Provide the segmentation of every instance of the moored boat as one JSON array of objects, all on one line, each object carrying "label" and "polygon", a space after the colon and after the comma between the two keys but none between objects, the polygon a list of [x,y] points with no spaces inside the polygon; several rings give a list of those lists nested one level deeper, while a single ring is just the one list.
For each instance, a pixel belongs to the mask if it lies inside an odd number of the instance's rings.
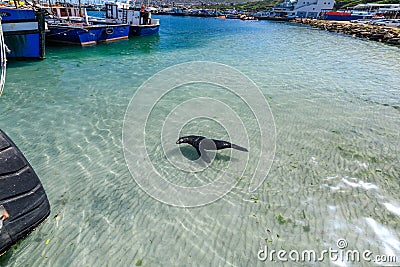
[{"label": "moored boat", "polygon": [[4,38],[8,53],[7,58],[41,59],[45,59],[45,27],[44,14],[42,9],[28,6],[18,7],[4,7],[0,7],[0,15],[2,19],[2,26]]},{"label": "moored boat", "polygon": [[85,46],[90,45],[95,45],[99,37],[102,27],[94,27],[72,24],[74,23],[61,23],[57,24],[48,24],[48,32],[46,36],[47,42],[77,45]]},{"label": "moored boat", "polygon": [[115,41],[125,39],[127,39],[129,34],[129,25],[84,25],[76,23],[61,23],[59,24],[49,24],[48,27],[49,31],[46,37],[48,42],[55,43],[61,43],[68,44],[85,46],[90,45],[94,45],[98,43]]},{"label": "moored boat", "polygon": [[116,24],[100,23],[94,24],[88,21],[88,17],[85,9],[72,8],[66,7],[52,7],[50,10],[54,16],[48,18],[48,30],[47,38],[48,42],[57,43],[81,45],[82,46],[93,45],[98,43],[115,41],[125,39],[127,39],[129,35],[129,25],[125,24]]},{"label": "moored boat", "polygon": [[343,21],[347,21],[365,19],[371,19],[373,18],[373,14],[366,12],[345,11],[329,11],[331,12],[326,12],[322,15],[322,19],[326,20]]},{"label": "moored boat", "polygon": [[240,19],[240,16],[237,14],[227,14],[225,15],[226,19]]},{"label": "moored boat", "polygon": [[297,17],[302,18],[318,18],[325,12],[330,11],[333,9],[335,2],[334,0],[313,0],[309,1],[299,0],[284,0],[281,4],[277,6],[272,8],[268,11],[263,11],[255,13],[254,16],[260,20],[269,20],[286,21]]},{"label": "moored boat", "polygon": [[143,5],[139,8],[132,7],[129,3],[115,2],[110,3],[105,3],[106,11],[106,15],[105,22],[108,24],[128,24],[130,27],[129,36],[143,36],[148,35],[155,34],[159,32],[160,23],[160,19],[155,19],[151,17],[152,13],[152,7],[145,8]]}]

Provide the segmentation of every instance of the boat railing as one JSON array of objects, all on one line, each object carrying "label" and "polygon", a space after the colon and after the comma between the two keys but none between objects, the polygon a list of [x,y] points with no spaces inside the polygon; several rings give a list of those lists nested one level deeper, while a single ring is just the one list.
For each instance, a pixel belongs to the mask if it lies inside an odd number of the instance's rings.
[{"label": "boat railing", "polygon": [[153,25],[160,25],[160,19],[157,19],[151,18],[150,24]]}]

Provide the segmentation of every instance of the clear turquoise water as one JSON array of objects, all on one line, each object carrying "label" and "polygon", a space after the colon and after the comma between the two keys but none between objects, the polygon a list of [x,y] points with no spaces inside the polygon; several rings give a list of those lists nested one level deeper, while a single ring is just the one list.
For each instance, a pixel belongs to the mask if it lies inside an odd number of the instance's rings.
[{"label": "clear turquoise water", "polygon": [[[369,250],[376,254],[396,255],[400,262],[400,201],[398,196],[400,172],[400,53],[398,48],[317,30],[295,24],[192,18],[180,18],[164,16],[159,36],[145,37],[90,47],[48,47],[46,60],[35,62],[9,62],[5,88],[0,100],[0,126],[14,141],[24,153],[41,179],[52,207],[52,214],[44,224],[0,259],[0,266],[133,266],[142,258],[142,266],[264,266],[272,263],[259,261],[256,256],[260,248],[294,250],[310,250],[337,249],[337,240],[345,237],[349,249]],[[139,86],[157,72],[176,64],[198,60],[222,63],[238,69],[255,82],[268,100],[276,123],[277,137],[275,159],[267,179],[255,193],[248,193],[240,183],[222,199],[205,207],[186,209],[169,206],[155,200],[142,191],[130,174],[124,160],[122,141],[122,128],[125,111],[131,98]],[[328,259],[321,263],[296,263],[300,265],[369,265],[369,263],[333,262]],[[218,125],[212,124],[209,131],[221,131]],[[283,265],[278,260],[273,265]]]}]

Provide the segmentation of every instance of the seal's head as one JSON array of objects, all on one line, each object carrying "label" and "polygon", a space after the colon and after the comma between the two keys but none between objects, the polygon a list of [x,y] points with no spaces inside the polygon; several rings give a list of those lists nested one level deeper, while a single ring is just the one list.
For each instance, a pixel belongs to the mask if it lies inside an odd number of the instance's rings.
[{"label": "seal's head", "polygon": [[186,143],[190,143],[194,140],[194,136],[185,136],[187,137],[182,137],[177,140],[176,143],[177,144]]}]

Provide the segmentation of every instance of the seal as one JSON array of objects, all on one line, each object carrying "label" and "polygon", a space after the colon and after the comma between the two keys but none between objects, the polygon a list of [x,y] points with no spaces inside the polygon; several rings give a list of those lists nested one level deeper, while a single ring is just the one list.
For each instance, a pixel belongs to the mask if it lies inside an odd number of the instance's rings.
[{"label": "seal", "polygon": [[195,148],[198,154],[205,162],[210,163],[211,161],[207,155],[205,150],[219,150],[229,148],[235,149],[240,151],[249,152],[246,148],[236,145],[226,141],[221,140],[209,139],[205,137],[201,136],[196,136],[192,135],[190,136],[180,137],[176,142],[176,144],[180,144],[185,143],[189,144]]}]

